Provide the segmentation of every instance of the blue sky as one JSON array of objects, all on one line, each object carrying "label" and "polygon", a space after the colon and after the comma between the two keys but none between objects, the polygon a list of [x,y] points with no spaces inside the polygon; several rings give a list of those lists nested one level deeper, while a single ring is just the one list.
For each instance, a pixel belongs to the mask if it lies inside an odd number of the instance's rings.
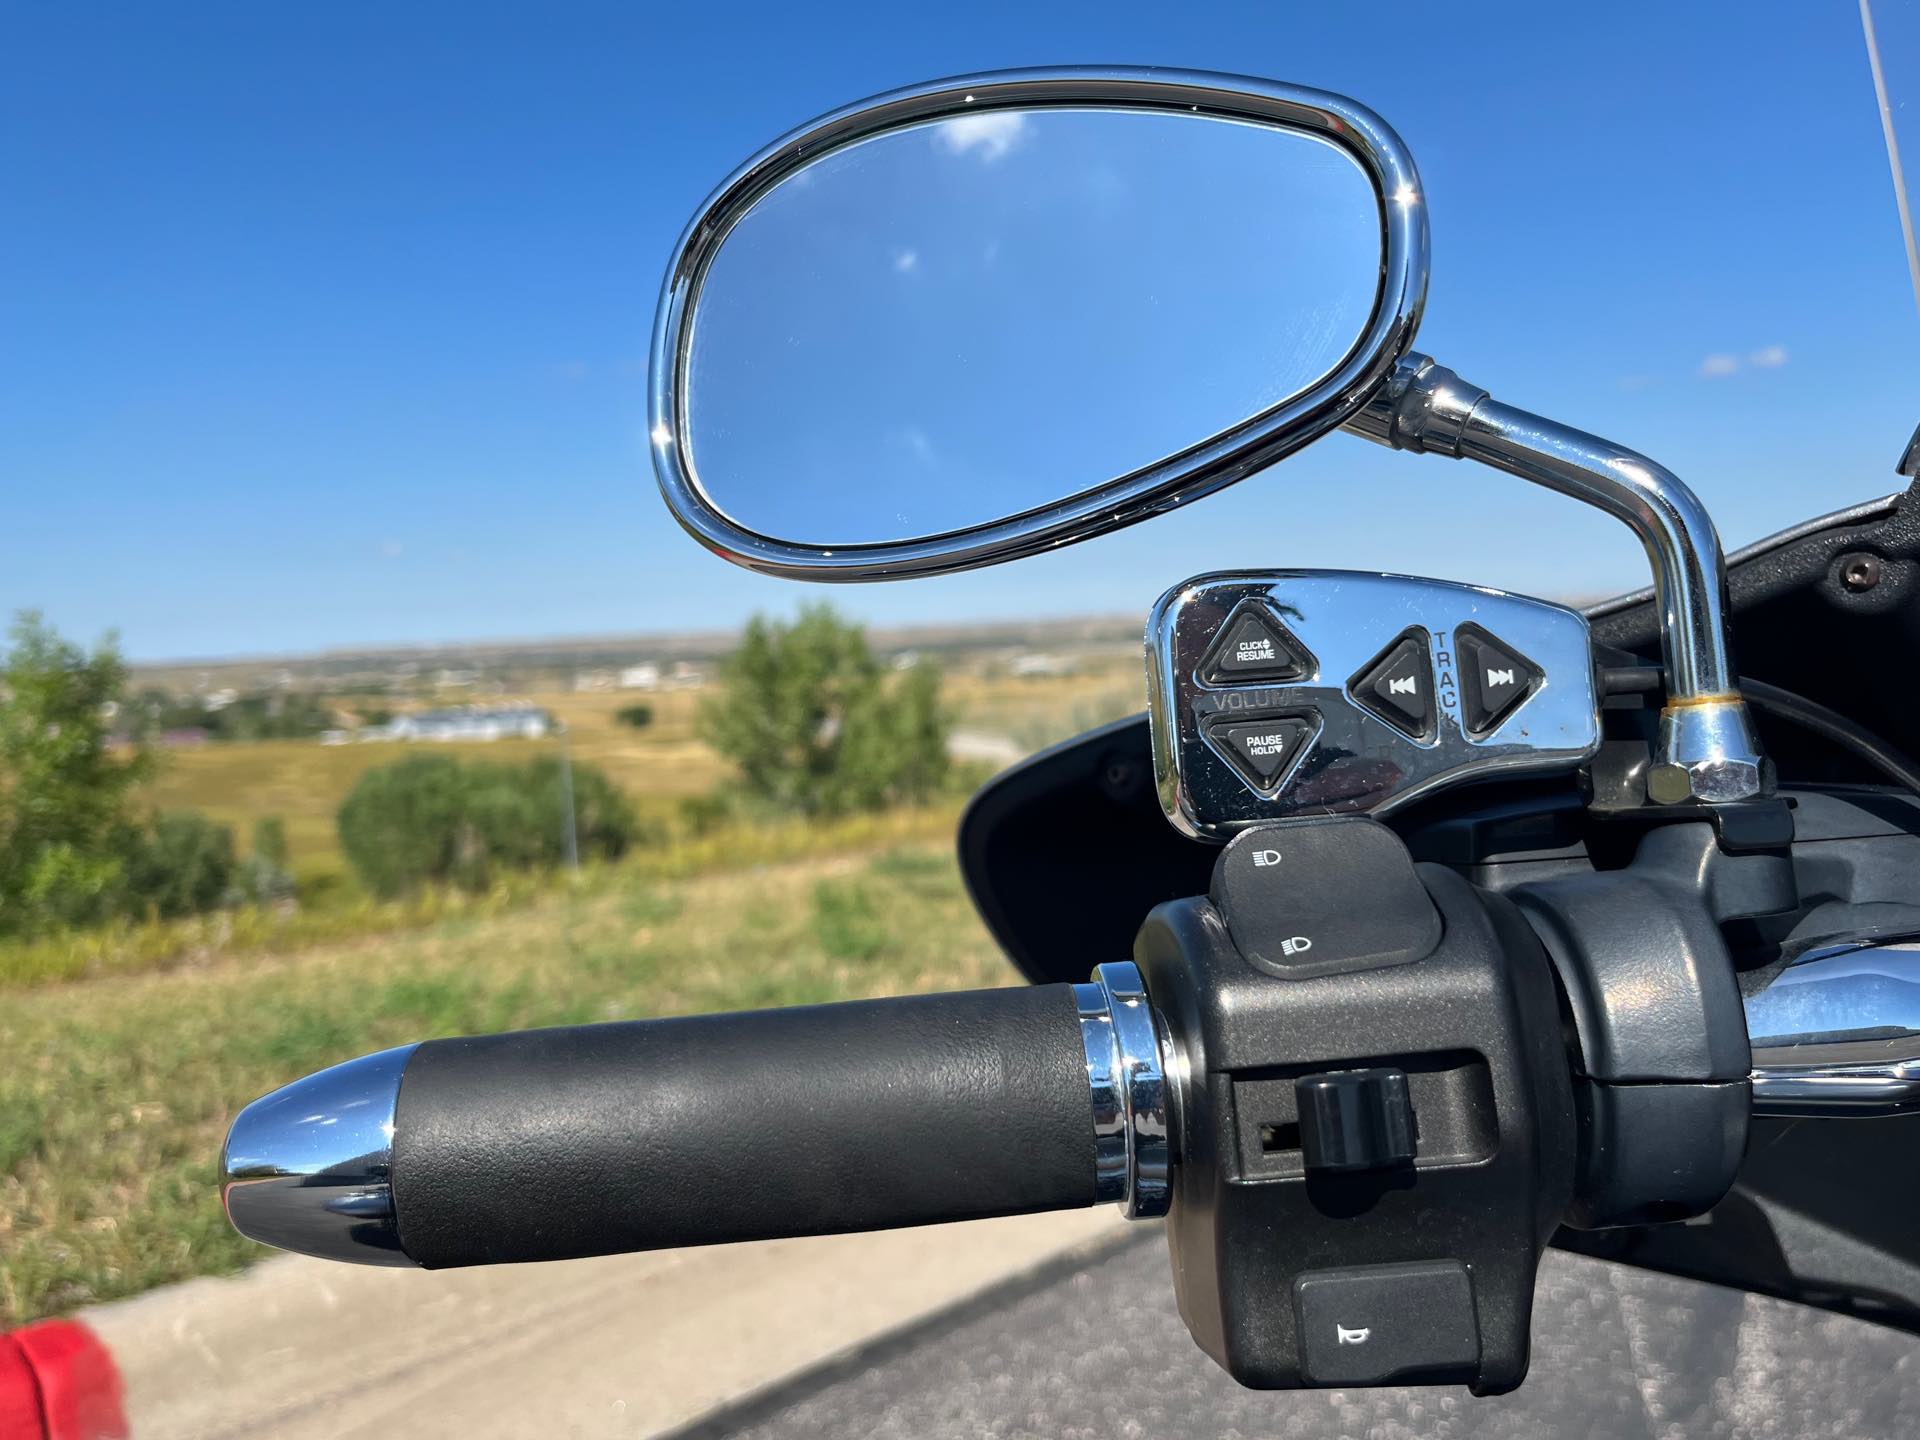
[{"label": "blue sky", "polygon": [[1271,408],[1334,370],[1369,326],[1380,293],[1382,209],[1374,182],[1351,154],[1313,136],[1177,112],[975,110],[954,119],[894,132],[831,153],[778,185],[731,228],[704,277],[692,321],[685,438],[700,485],[713,504],[751,531],[805,543],[840,546],[912,539],[979,526],[1093,490]]},{"label": "blue sky", "polygon": [[[1897,487],[1890,465],[1920,414],[1920,339],[1855,9],[1851,4],[1391,7],[1097,5],[924,7],[891,6],[37,6],[11,12],[0,83],[0,607],[37,606],[81,636],[116,627],[137,658],[730,624],[756,609],[790,610],[809,589],[738,572],[682,539],[655,494],[642,435],[645,347],[657,285],[677,231],[716,180],[771,136],[844,101],[918,79],[1009,65],[1116,62],[1255,72],[1354,94],[1387,117],[1414,151],[1431,205],[1435,275],[1420,345],[1500,397],[1634,445],[1670,465],[1707,498],[1734,545],[1822,509]],[[932,582],[834,589],[834,598],[873,621],[1144,610],[1161,588],[1203,568],[1305,564],[1392,568],[1556,594],[1641,584],[1638,547],[1615,523],[1499,475],[1337,436],[1185,512],[1046,558]],[[1913,0],[1879,0],[1882,39],[1897,91],[1920,89]]]}]

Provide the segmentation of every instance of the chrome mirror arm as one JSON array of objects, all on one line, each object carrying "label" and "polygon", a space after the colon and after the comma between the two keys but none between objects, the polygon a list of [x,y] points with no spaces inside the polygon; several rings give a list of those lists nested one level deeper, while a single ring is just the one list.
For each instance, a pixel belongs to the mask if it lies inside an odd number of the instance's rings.
[{"label": "chrome mirror arm", "polygon": [[1661,804],[1693,800],[1722,804],[1754,798],[1770,789],[1770,773],[1732,668],[1725,560],[1716,529],[1700,500],[1671,472],[1632,450],[1499,402],[1425,355],[1409,353],[1364,409],[1346,423],[1344,429],[1396,449],[1474,460],[1601,508],[1633,529],[1648,553],[1660,612],[1668,691],[1647,783],[1650,797]]}]

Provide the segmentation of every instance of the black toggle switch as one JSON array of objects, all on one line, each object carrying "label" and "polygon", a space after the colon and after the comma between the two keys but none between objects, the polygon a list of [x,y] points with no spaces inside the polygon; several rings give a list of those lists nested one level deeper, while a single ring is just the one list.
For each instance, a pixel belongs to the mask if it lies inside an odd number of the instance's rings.
[{"label": "black toggle switch", "polygon": [[1386,1067],[1301,1077],[1295,1087],[1303,1162],[1310,1172],[1355,1172],[1410,1164],[1415,1157],[1416,1135],[1406,1073],[1398,1068]]},{"label": "black toggle switch", "polygon": [[1544,677],[1544,672],[1532,662],[1475,625],[1462,625],[1456,629],[1455,638],[1460,666],[1463,716],[1468,736],[1478,739],[1494,730],[1530,696]]},{"label": "black toggle switch", "polygon": [[1261,604],[1251,601],[1243,603],[1228,619],[1200,668],[1201,678],[1210,685],[1231,685],[1251,682],[1295,680],[1307,675],[1315,666],[1304,646]]}]

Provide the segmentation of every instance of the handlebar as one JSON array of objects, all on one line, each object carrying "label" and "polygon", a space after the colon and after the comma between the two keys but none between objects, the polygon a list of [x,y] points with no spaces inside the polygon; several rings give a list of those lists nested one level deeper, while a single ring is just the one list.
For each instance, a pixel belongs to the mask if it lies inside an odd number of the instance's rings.
[{"label": "handlebar", "polygon": [[1166,1089],[1152,1017],[1133,965],[1102,966],[1094,983],[964,992],[429,1041],[336,1066],[254,1102],[235,1119],[225,1153],[227,1214],[250,1238],[327,1258],[445,1268],[905,1226],[1119,1202],[1136,1214],[1164,1213],[1169,1172]]}]

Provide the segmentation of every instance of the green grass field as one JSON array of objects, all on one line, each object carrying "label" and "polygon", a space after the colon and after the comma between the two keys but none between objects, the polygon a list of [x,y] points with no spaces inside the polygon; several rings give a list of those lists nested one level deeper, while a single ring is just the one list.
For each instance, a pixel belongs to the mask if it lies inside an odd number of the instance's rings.
[{"label": "green grass field", "polygon": [[503,915],[452,918],[399,937],[344,942],[277,956],[235,956],[164,974],[114,976],[9,994],[0,1006],[0,1329],[194,1275],[230,1271],[269,1252],[234,1235],[221,1214],[215,1181],[219,1145],[230,1117],[249,1099],[293,1077],[372,1049],[442,1035],[1005,983],[1014,979],[967,905],[947,843],[926,842],[667,881],[622,869],[591,894],[555,893]]}]

